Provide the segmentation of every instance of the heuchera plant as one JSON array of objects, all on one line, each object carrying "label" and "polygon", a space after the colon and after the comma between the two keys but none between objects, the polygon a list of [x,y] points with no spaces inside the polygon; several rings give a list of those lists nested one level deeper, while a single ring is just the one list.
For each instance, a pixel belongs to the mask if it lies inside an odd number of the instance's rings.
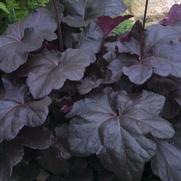
[{"label": "heuchera plant", "polygon": [[5,33],[0,38],[0,68],[1,72],[0,101],[0,181],[33,181],[37,179],[45,181],[140,181],[144,171],[150,164],[154,174],[164,181],[181,181],[181,176],[181,35],[181,5],[174,5],[167,16],[158,24],[151,25],[145,29],[141,22],[137,21],[130,32],[117,36],[111,34],[112,30],[123,21],[129,19],[131,15],[119,16],[126,9],[120,0],[52,0],[47,8],[39,8],[32,14],[21,21],[9,26]]}]

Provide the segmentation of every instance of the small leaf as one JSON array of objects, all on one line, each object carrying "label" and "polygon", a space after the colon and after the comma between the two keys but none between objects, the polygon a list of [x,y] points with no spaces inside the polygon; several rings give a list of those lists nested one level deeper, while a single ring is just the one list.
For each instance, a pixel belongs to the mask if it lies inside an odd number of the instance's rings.
[{"label": "small leaf", "polygon": [[150,67],[150,66],[146,64],[143,64],[139,63],[141,64],[136,64],[129,67],[123,67],[123,73],[129,77],[130,81],[136,84],[139,84],[140,85],[144,83],[151,77],[153,72],[152,67]]}]

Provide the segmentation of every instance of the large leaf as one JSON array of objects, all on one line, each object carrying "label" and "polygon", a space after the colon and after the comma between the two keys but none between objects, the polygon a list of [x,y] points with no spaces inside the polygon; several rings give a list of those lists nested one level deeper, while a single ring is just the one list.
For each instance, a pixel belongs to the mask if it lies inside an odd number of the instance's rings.
[{"label": "large leaf", "polygon": [[145,137],[149,133],[158,138],[171,138],[175,132],[169,123],[158,116],[164,104],[164,97],[150,92],[144,92],[132,100],[124,91],[119,94],[112,92],[112,94],[106,93],[82,100],[75,103],[71,112],[66,116],[71,117],[75,117],[70,121],[69,132],[69,145],[72,153],[79,156],[88,156],[92,154],[97,154],[106,168],[112,171],[121,179],[130,180],[139,180],[142,174],[144,163],[150,159],[154,155],[156,147],[152,141]]},{"label": "large leaf", "polygon": [[148,80],[152,75],[153,71],[152,72],[152,67],[150,65],[139,63],[140,64],[136,64],[129,67],[123,67],[123,73],[129,77],[130,81],[136,84],[142,84]]},{"label": "large leaf", "polygon": [[24,126],[28,126],[33,127],[39,126],[44,123],[47,117],[48,113],[48,107],[51,103],[50,98],[47,97],[41,100],[35,101],[25,101],[26,86],[13,83],[6,79],[3,79],[3,81],[5,89],[5,96],[0,99],[0,141],[13,139]]},{"label": "large leaf", "polygon": [[46,96],[54,89],[59,89],[63,86],[65,81],[67,80],[78,81],[83,77],[85,69],[88,66],[94,61],[93,57],[86,54],[87,53],[78,49],[67,49],[66,51],[61,54],[58,52],[53,52],[55,51],[50,52],[46,51],[38,56],[31,60],[31,64],[29,68],[29,72],[28,76],[27,83],[34,98],[40,98]]},{"label": "large leaf", "polygon": [[152,56],[148,56],[142,59],[143,63],[135,64],[129,67],[123,67],[123,73],[129,77],[130,81],[137,84],[142,84],[146,82],[152,75],[154,73],[160,76],[165,77],[171,75],[176,77],[179,78],[181,77],[181,63],[180,59],[181,53],[181,46],[180,42],[172,42],[170,43],[157,43],[153,46],[151,50],[152,52]]},{"label": "large leaf", "polygon": [[5,34],[0,37],[0,69],[7,73],[11,72],[17,69],[18,67],[26,62],[28,55],[28,53],[40,48],[44,40],[52,40],[56,38],[56,34],[55,36],[54,32],[56,29],[56,25],[55,21],[50,14],[46,9],[41,8],[37,10],[32,14],[23,20],[14,24],[9,26]]},{"label": "large leaf", "polygon": [[181,158],[181,150],[180,150],[173,145],[165,141],[159,141],[158,145],[157,146],[157,152],[155,157],[153,158],[152,163],[152,169],[154,173],[160,177],[162,181],[179,181],[181,177],[181,164],[180,166]]},{"label": "large leaf", "polygon": [[137,180],[139,181],[141,178],[144,167],[144,163],[150,159],[154,154],[156,148],[154,142],[148,139],[141,135],[134,134],[133,131],[130,135],[130,132],[125,130],[125,128],[120,129],[119,124],[119,123],[114,120],[110,121],[110,120],[100,126],[102,127],[100,129],[101,134],[101,138],[106,151],[105,150],[99,153],[99,157],[104,166],[109,170],[113,171],[118,178],[123,179],[123,178],[129,181]]},{"label": "large leaf", "polygon": [[12,173],[12,168],[19,163],[22,159],[24,154],[23,147],[15,141],[13,141],[6,143],[2,143],[0,146],[0,180],[5,181],[9,181],[10,177]]}]

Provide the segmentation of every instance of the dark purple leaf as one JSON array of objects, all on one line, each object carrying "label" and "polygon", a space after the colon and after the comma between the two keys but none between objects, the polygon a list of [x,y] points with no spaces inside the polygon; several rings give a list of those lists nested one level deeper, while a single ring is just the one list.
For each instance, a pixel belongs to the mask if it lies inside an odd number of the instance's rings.
[{"label": "dark purple leaf", "polygon": [[4,96],[0,100],[0,141],[13,139],[24,126],[34,127],[42,125],[45,121],[47,117],[48,113],[48,106],[49,106],[51,102],[50,98],[46,97],[43,99],[36,101],[26,101],[25,98],[25,94],[27,89],[26,86],[13,83],[6,79],[3,79],[4,86],[6,91]]},{"label": "dark purple leaf", "polygon": [[85,52],[78,49],[67,49],[66,51],[61,54],[57,52],[52,51],[52,52],[45,51],[37,57],[36,57],[31,60],[31,64],[29,68],[29,72],[28,76],[27,83],[34,98],[40,98],[46,96],[54,89],[59,89],[63,87],[64,83],[66,80],[79,81],[83,77],[85,69],[88,66],[94,61],[93,57],[89,56]]},{"label": "dark purple leaf", "polygon": [[113,83],[119,81],[122,75],[122,71],[123,63],[119,60],[121,59],[116,58],[118,59],[114,59],[108,66],[108,70],[111,71],[111,76],[107,78],[106,83]]},{"label": "dark purple leaf", "polygon": [[123,67],[123,73],[129,77],[130,81],[136,84],[140,85],[146,82],[152,75],[153,71],[151,66],[147,64],[141,63],[137,64],[136,64],[129,67]]},{"label": "dark purple leaf", "polygon": [[86,160],[78,158],[73,158],[75,159],[70,159],[68,162],[68,166],[69,166],[68,170],[68,174],[67,172],[63,178],[63,176],[55,177],[49,177],[47,181],[92,181],[94,180],[93,176],[93,172],[89,167],[88,162],[86,162]]},{"label": "dark purple leaf", "polygon": [[1,151],[0,152],[0,180],[5,181],[9,181],[10,177],[11,176],[13,167],[19,163],[22,159],[24,154],[23,147],[15,141],[11,141],[11,142],[2,143],[0,146]]},{"label": "dark purple leaf", "polygon": [[100,29],[96,24],[97,23],[91,23],[87,28],[85,32],[81,34],[82,36],[80,37],[78,49],[79,48],[83,50],[86,50],[88,54],[89,53],[91,52],[94,53],[99,53],[101,49],[103,39],[103,35]]},{"label": "dark purple leaf", "polygon": [[107,49],[107,51],[115,52],[114,51],[116,50],[120,53],[128,53],[132,55],[135,55],[140,56],[140,46],[139,42],[134,39],[130,39],[129,41],[122,42],[118,40],[119,41],[108,43],[105,44],[105,45]]},{"label": "dark purple leaf", "polygon": [[178,83],[173,79],[169,77],[167,78],[156,76],[154,76],[151,80],[150,78],[150,82],[149,80],[147,84],[149,90],[150,90],[157,93],[165,96],[169,96],[170,93],[175,91],[177,87]]},{"label": "dark purple leaf", "polygon": [[53,148],[49,148],[51,149],[46,150],[41,156],[38,160],[39,164],[46,170],[47,170],[53,174],[58,175],[62,174],[67,173],[68,169],[68,165],[67,160],[61,158],[58,153],[57,149]]},{"label": "dark purple leaf", "polygon": [[154,136],[160,138],[168,138],[173,137],[174,131],[169,123],[160,117],[158,116],[159,115],[164,104],[165,97],[146,91],[136,98],[132,99],[124,92],[117,94],[116,93],[99,95],[76,102],[73,107],[72,111],[68,113],[68,117],[74,117],[71,121],[69,127],[69,144],[71,152],[75,155],[80,156],[88,156],[92,154],[97,154],[106,168],[114,172],[120,179],[135,180],[139,180],[141,177],[145,162],[149,160],[154,154],[156,148],[154,142],[153,142],[144,136],[150,133]]},{"label": "dark purple leaf", "polygon": [[52,141],[53,137],[51,133],[48,129],[44,128],[28,128],[26,127],[21,130],[16,139],[20,142],[21,142],[22,145],[32,149],[37,149],[41,150],[49,148],[52,143]]},{"label": "dark purple leaf", "polygon": [[166,100],[162,113],[162,116],[166,119],[173,119],[177,116],[178,116],[181,110],[181,108],[177,103],[172,95],[170,94]]},{"label": "dark purple leaf", "polygon": [[105,74],[105,79],[104,83],[108,84],[113,83],[119,81],[122,76],[123,72],[124,65],[125,66],[130,66],[135,64],[136,63],[137,63],[135,58],[133,57],[128,56],[124,54],[118,55],[110,53],[113,54],[109,56],[108,54],[103,58],[108,58],[106,59],[109,63],[110,62],[108,66],[107,67],[108,71],[106,76]]},{"label": "dark purple leaf", "polygon": [[160,45],[161,44],[156,45],[152,51],[153,55],[154,56],[148,56],[141,60],[144,63],[135,64],[129,67],[123,67],[123,73],[128,76],[131,82],[138,84],[142,84],[144,83],[152,76],[153,72],[158,75],[165,77],[171,75],[179,78],[181,77],[180,70],[181,62],[179,58],[180,57],[181,47],[180,43],[167,43]]},{"label": "dark purple leaf", "polygon": [[37,10],[32,14],[23,20],[14,24],[9,26],[6,32],[0,38],[0,69],[5,72],[8,73],[14,71],[27,61],[28,55],[28,53],[38,49],[40,48],[44,40],[51,40],[56,39],[56,36],[54,32],[56,29],[56,24],[54,20],[50,14],[46,9],[41,8]]},{"label": "dark purple leaf", "polygon": [[82,95],[89,93],[90,91],[100,86],[103,81],[103,79],[98,79],[97,77],[93,76],[91,77],[87,77],[81,80],[79,84],[77,86],[79,93]]},{"label": "dark purple leaf", "polygon": [[161,42],[162,43],[168,43],[173,41],[174,40],[178,40],[180,36],[180,33],[178,29],[177,31],[177,29],[170,26],[163,26],[158,24],[154,24],[149,27],[148,28],[146,32],[146,34],[145,47],[149,50],[155,45]]},{"label": "dark purple leaf", "polygon": [[37,177],[40,171],[40,169],[36,163],[26,163],[24,162],[16,166],[13,170],[12,176],[10,180],[12,181],[16,180],[21,181],[34,181]]},{"label": "dark purple leaf", "polygon": [[70,155],[68,148],[67,150],[68,146],[68,139],[69,129],[67,124],[63,124],[62,126],[58,127],[55,129],[56,139],[57,139],[55,143],[54,142],[54,147],[56,147],[57,148],[59,157],[63,159],[67,159],[66,160],[70,158],[71,157],[71,153]]},{"label": "dark purple leaf", "polygon": [[156,45],[155,46],[153,52],[153,53],[155,57],[154,61],[151,62],[152,65],[155,70],[153,71],[157,74],[162,76],[166,76],[171,75],[178,78],[181,78],[181,62],[180,58],[181,54],[181,43],[176,41],[177,42],[164,43]]},{"label": "dark purple leaf", "polygon": [[181,133],[181,122],[179,119],[175,125],[174,124],[175,134],[172,140],[172,144],[176,146],[180,151],[181,149],[181,139],[180,141]]},{"label": "dark purple leaf", "polygon": [[181,158],[181,151],[178,149],[173,145],[165,141],[159,141],[159,142],[157,145],[157,149],[156,156],[153,158],[152,163],[152,169],[155,175],[159,176],[163,181],[179,181],[181,177],[181,164],[180,166]]},{"label": "dark purple leaf", "polygon": [[98,0],[79,0],[75,1],[71,0],[63,0],[63,3],[65,7],[66,16],[63,18],[64,22],[68,24],[70,26],[75,27],[79,27],[86,26],[93,20],[102,13],[100,8],[102,3]]}]

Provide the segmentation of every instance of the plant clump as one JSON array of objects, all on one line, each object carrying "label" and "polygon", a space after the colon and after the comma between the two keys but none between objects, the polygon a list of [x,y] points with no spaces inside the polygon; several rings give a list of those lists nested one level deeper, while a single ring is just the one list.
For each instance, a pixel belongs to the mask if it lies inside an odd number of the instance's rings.
[{"label": "plant clump", "polygon": [[119,24],[128,20],[132,15],[120,16],[120,13],[126,8],[120,0],[52,0],[47,7],[39,8],[22,20],[9,26],[5,32],[0,38],[0,69],[1,73],[0,92],[0,181],[33,181],[40,177],[44,181],[141,181],[144,172],[150,165],[154,175],[164,181],[179,181],[181,177],[181,143],[180,139],[181,125],[181,28],[181,5],[174,5],[167,16],[160,23],[149,26],[145,30],[144,23],[137,21],[129,31],[116,35],[112,32]]}]

